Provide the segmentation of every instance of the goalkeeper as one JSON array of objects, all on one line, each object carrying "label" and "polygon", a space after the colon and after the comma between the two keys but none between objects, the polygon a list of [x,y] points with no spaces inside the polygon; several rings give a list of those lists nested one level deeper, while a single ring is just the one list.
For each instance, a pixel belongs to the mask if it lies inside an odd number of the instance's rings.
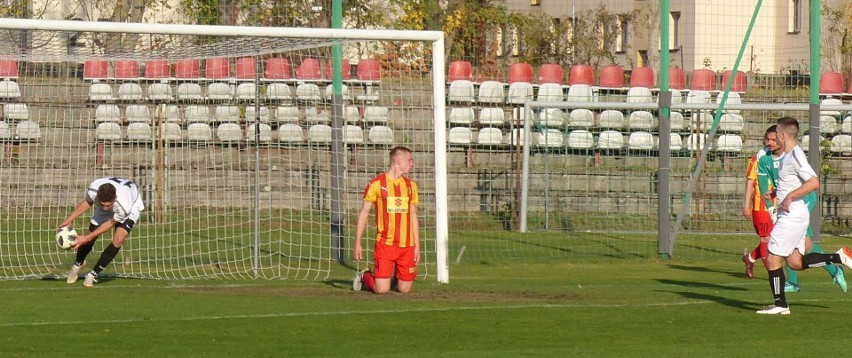
[{"label": "goalkeeper", "polygon": [[[777,125],[773,125],[767,131],[765,142],[770,150],[767,154],[757,159],[757,176],[758,192],[763,193],[762,202],[770,213],[778,213],[775,201],[775,189],[778,176],[779,165],[785,154],[783,146],[778,144],[775,131]],[[843,292],[847,292],[848,288],[842,268],[837,265],[825,265],[824,268]],[[789,269],[785,264],[786,281],[785,286],[785,292],[796,292],[800,290],[797,271]],[[812,230],[809,224],[806,233],[805,249],[807,253],[825,253],[818,243],[813,243],[811,239],[813,235]],[[815,209],[818,201],[816,191],[812,191],[802,198],[810,213]],[[762,256],[764,261],[766,256]]]}]

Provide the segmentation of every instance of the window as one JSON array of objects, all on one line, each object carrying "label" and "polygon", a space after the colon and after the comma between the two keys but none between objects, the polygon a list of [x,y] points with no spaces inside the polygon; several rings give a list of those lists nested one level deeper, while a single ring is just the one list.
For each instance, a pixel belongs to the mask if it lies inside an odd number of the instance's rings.
[{"label": "window", "polygon": [[511,46],[511,52],[512,56],[519,56],[521,51],[520,48],[520,39],[519,30],[516,28],[512,28],[512,32],[511,33],[512,37]]},{"label": "window", "polygon": [[624,53],[628,47],[628,32],[628,20],[620,16],[619,15],[617,25],[615,43],[615,53]]},{"label": "window", "polygon": [[541,5],[541,0],[530,0],[530,5],[533,6],[537,6]]},{"label": "window", "polygon": [[559,30],[560,18],[553,18],[550,23],[550,27],[549,29],[551,37],[550,46],[550,55],[554,55],[558,53],[558,48],[560,41],[559,34]]},{"label": "window", "polygon": [[676,50],[679,46],[679,21],[681,16],[681,12],[670,12],[670,23],[669,46],[669,50]]},{"label": "window", "polygon": [[501,58],[504,54],[506,49],[505,50],[504,32],[503,28],[498,26],[495,30],[495,38],[496,56]]},{"label": "window", "polygon": [[788,9],[788,33],[792,34],[799,33],[801,29],[801,0],[789,0]]}]

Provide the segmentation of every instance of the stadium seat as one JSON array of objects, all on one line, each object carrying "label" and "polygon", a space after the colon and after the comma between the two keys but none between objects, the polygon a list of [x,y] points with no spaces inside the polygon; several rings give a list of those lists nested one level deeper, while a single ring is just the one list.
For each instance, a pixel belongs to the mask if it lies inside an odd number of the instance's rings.
[{"label": "stadium seat", "polygon": [[672,95],[672,104],[676,103],[678,104],[683,103],[683,95],[681,90],[675,89],[671,89],[670,91]]},{"label": "stadium seat", "polygon": [[564,146],[565,139],[563,134],[560,130],[556,129],[549,128],[543,130],[539,133],[536,145],[541,147],[548,148],[560,148]]},{"label": "stadium seat", "polygon": [[363,81],[367,81],[376,82],[381,81],[381,66],[378,60],[372,59],[360,59],[357,66],[356,71],[356,76],[358,80]]},{"label": "stadium seat", "polygon": [[562,128],[565,124],[565,118],[563,110],[558,108],[542,108],[539,114],[539,118],[538,125],[545,127],[552,128]]},{"label": "stadium seat", "polygon": [[690,89],[693,91],[712,91],[716,89],[716,85],[715,74],[712,70],[706,69],[697,69],[692,72],[690,83]]},{"label": "stadium seat", "polygon": [[186,137],[187,141],[196,142],[207,142],[212,141],[213,135],[211,127],[206,123],[190,123],[187,127],[187,133]]},{"label": "stadium seat", "polygon": [[159,102],[165,101],[166,102],[171,101],[173,98],[171,86],[167,83],[151,83],[148,87],[148,99],[152,101]]},{"label": "stadium seat", "polygon": [[150,113],[149,108],[145,105],[128,105],[125,110],[125,118],[128,123],[133,123],[137,122],[142,123],[150,123]]},{"label": "stadium seat", "polygon": [[185,107],[184,112],[184,119],[186,123],[207,123],[212,121],[212,117],[210,113],[209,107],[202,105],[190,105]]},{"label": "stadium seat", "polygon": [[819,128],[821,134],[833,134],[838,132],[838,126],[836,118],[832,116],[820,115],[820,121]]},{"label": "stadium seat", "polygon": [[508,82],[510,85],[517,82],[532,83],[533,81],[533,68],[531,64],[525,63],[515,63],[510,66],[508,76]]},{"label": "stadium seat", "polygon": [[562,66],[558,64],[542,64],[539,69],[539,84],[556,84],[560,86],[564,83],[564,71]]},{"label": "stadium seat", "polygon": [[532,100],[534,95],[533,88],[532,84],[528,82],[514,82],[509,85],[507,99],[507,103],[512,104],[524,104],[527,100]]},{"label": "stadium seat", "polygon": [[494,104],[503,104],[505,100],[505,93],[503,85],[501,82],[493,81],[484,81],[479,85],[478,99],[479,103]]},{"label": "stadium seat", "polygon": [[831,142],[828,150],[832,153],[840,155],[848,155],[852,154],[852,135],[846,134],[840,134],[832,137]]},{"label": "stadium seat", "polygon": [[304,134],[302,128],[297,124],[291,123],[287,123],[282,125],[278,129],[278,138],[279,142],[294,143],[299,143],[304,142]]},{"label": "stadium seat", "polygon": [[451,145],[467,145],[471,143],[472,139],[472,133],[470,127],[454,127],[450,128],[447,136],[447,143]]},{"label": "stadium seat", "polygon": [[488,127],[479,129],[477,137],[477,144],[482,145],[501,145],[503,142],[503,136],[502,131],[498,128]]},{"label": "stadium seat", "polygon": [[96,140],[116,141],[122,139],[121,126],[117,123],[108,122],[104,122],[98,124],[96,128]]},{"label": "stadium seat", "polygon": [[539,86],[537,97],[537,101],[550,102],[560,102],[564,101],[564,96],[561,85],[553,83],[544,83]]},{"label": "stadium seat", "polygon": [[257,63],[254,57],[241,57],[236,59],[235,64],[236,80],[254,80],[257,75]]},{"label": "stadium seat", "polygon": [[451,82],[460,80],[472,81],[472,67],[470,61],[458,60],[449,62],[448,74],[447,77],[447,82]]},{"label": "stadium seat", "polygon": [[295,77],[300,80],[310,80],[314,81],[322,79],[322,75],[319,60],[316,58],[309,57],[302,59],[301,63],[296,69],[295,73]]},{"label": "stadium seat", "polygon": [[457,80],[452,82],[451,81],[448,91],[448,102],[466,103],[467,104],[473,102],[474,98],[474,87],[472,82],[467,80]]},{"label": "stadium seat", "polygon": [[684,140],[683,147],[690,151],[698,151],[702,150],[705,144],[707,138],[707,134],[701,133],[692,133],[687,136]]},{"label": "stadium seat", "polygon": [[742,137],[738,135],[732,134],[723,134],[718,137],[716,141],[715,150],[723,152],[727,152],[738,153],[742,151],[743,143]]},{"label": "stadium seat", "polygon": [[180,123],[181,119],[180,107],[177,105],[165,105],[163,106],[158,106],[158,108],[155,115],[158,116],[162,115],[165,122]]},{"label": "stadium seat", "polygon": [[105,83],[92,83],[89,88],[89,92],[88,95],[89,101],[96,102],[107,101],[111,101],[115,99],[112,88],[109,84]]},{"label": "stadium seat", "polygon": [[526,139],[524,133],[524,128],[513,128],[510,132],[508,138],[507,143],[511,145],[516,145],[521,146],[525,145],[525,141]]},{"label": "stadium seat", "polygon": [[[349,101],[350,99],[349,90],[347,85],[343,84],[342,84],[341,88],[342,100],[345,101]],[[325,91],[325,99],[329,101],[333,100],[333,85],[327,85]]]},{"label": "stadium seat", "polygon": [[109,76],[108,72],[109,70],[109,65],[107,60],[101,60],[89,59],[84,62],[84,69],[83,76],[84,80],[95,80],[107,79]]},{"label": "stadium seat", "polygon": [[221,123],[224,122],[229,122],[236,123],[240,122],[240,110],[238,106],[234,105],[219,105],[214,108],[214,121]]},{"label": "stadium seat", "polygon": [[364,144],[364,134],[362,128],[359,126],[350,124],[343,127],[343,139],[344,143],[349,144]]},{"label": "stadium seat", "polygon": [[652,130],[657,128],[656,119],[653,114],[647,111],[635,111],[629,114],[627,128],[631,130]]},{"label": "stadium seat", "polygon": [[343,114],[344,121],[348,123],[354,123],[362,121],[358,107],[349,105],[344,107]]},{"label": "stadium seat", "polygon": [[625,83],[623,67],[616,65],[609,65],[601,68],[601,74],[599,82],[599,86],[603,88],[623,88]]},{"label": "stadium seat", "polygon": [[9,80],[0,80],[0,99],[10,99],[14,100],[21,97],[21,92],[19,84],[17,82]]},{"label": "stadium seat", "polygon": [[231,100],[234,96],[232,92],[233,91],[232,87],[228,83],[222,82],[212,82],[207,85],[207,99],[213,101],[221,102]]},{"label": "stadium seat", "polygon": [[116,60],[114,64],[114,77],[117,79],[138,79],[140,74],[138,62],[135,60]]},{"label": "stadium seat", "polygon": [[670,89],[675,90],[682,90],[686,89],[686,78],[684,70],[680,68],[672,66],[674,67],[670,67],[669,79],[669,83]]},{"label": "stadium seat", "polygon": [[646,87],[631,87],[628,91],[626,97],[626,103],[655,103],[654,97],[650,89]]},{"label": "stadium seat", "polygon": [[175,78],[182,80],[198,80],[200,77],[200,67],[199,60],[195,59],[180,59],[176,61],[175,68]]},{"label": "stadium seat", "polygon": [[207,58],[205,61],[205,78],[212,80],[226,80],[231,78],[230,71],[230,62],[228,58],[222,57],[215,57],[213,58]]},{"label": "stadium seat", "polygon": [[[726,102],[726,106],[729,105],[738,105],[742,103],[741,97],[739,93],[735,92],[729,92],[728,97]],[[740,113],[740,110],[732,109],[727,109],[727,107],[723,109],[723,113]],[[722,100],[722,94],[720,93],[716,98],[716,104],[720,104]]]},{"label": "stadium seat", "polygon": [[[799,146],[801,147],[803,151],[807,152],[809,151],[810,141],[810,135],[806,133],[805,134],[801,136],[799,142],[800,142]],[[822,143],[825,139],[826,138],[821,135],[819,137],[819,143]]]},{"label": "stadium seat", "polygon": [[[737,71],[734,77],[731,87],[730,92],[743,92],[747,91],[747,77],[743,71]],[[727,87],[729,79],[731,76],[732,71],[728,70],[728,71],[723,72],[721,79],[721,85],[720,90],[724,91]]]},{"label": "stadium seat", "polygon": [[143,99],[143,91],[141,85],[137,83],[127,82],[119,85],[118,90],[118,99],[124,101],[137,101]]},{"label": "stadium seat", "polygon": [[692,90],[687,94],[686,103],[689,104],[707,104],[711,103],[711,95],[709,91],[703,90]]},{"label": "stadium seat", "polygon": [[573,65],[571,68],[569,78],[569,86],[579,85],[583,85],[590,86],[594,85],[594,71],[591,66],[587,65]]},{"label": "stadium seat", "polygon": [[852,116],[847,116],[842,120],[841,125],[840,132],[843,133],[852,133]]},{"label": "stadium seat", "polygon": [[242,140],[244,135],[242,129],[239,124],[235,123],[222,123],[217,126],[216,132],[216,137],[218,141],[227,143],[238,142]]},{"label": "stadium seat", "polygon": [[568,133],[567,138],[567,144],[568,148],[573,149],[581,149],[585,150],[590,149],[594,147],[594,138],[591,132],[584,129],[574,130]]},{"label": "stadium seat", "polygon": [[322,100],[322,96],[319,87],[316,83],[301,83],[296,85],[295,98],[300,101],[313,102],[317,102]]},{"label": "stadium seat", "polygon": [[245,107],[245,118],[246,122],[251,123],[255,121],[257,116],[261,123],[270,123],[270,112],[268,107],[264,106],[259,106],[259,117],[257,114],[257,108],[253,105],[249,105]]},{"label": "stadium seat", "polygon": [[10,121],[17,121],[28,120],[30,116],[29,112],[29,108],[27,104],[21,103],[8,103],[3,106],[3,115],[5,120]]},{"label": "stadium seat", "polygon": [[283,105],[276,108],[276,122],[294,123],[298,123],[300,116],[299,109],[295,106],[287,105]]},{"label": "stadium seat", "polygon": [[603,128],[620,129],[625,128],[624,114],[620,111],[614,110],[604,110],[599,116],[599,127]]},{"label": "stadium seat", "polygon": [[19,77],[19,73],[18,64],[16,60],[12,58],[0,58],[0,78],[7,79],[15,79]]},{"label": "stadium seat", "polygon": [[597,147],[600,149],[611,150],[619,150],[624,148],[624,137],[622,133],[618,131],[612,130],[605,130],[600,133],[598,137],[598,143]]},{"label": "stadium seat", "polygon": [[193,82],[187,82],[178,84],[176,92],[176,99],[179,101],[200,101],[204,99],[202,93],[202,89],[199,83]]},{"label": "stadium seat", "polygon": [[394,139],[392,130],[386,126],[378,125],[370,128],[368,134],[368,140],[370,144],[391,145],[394,143]]},{"label": "stadium seat", "polygon": [[584,84],[578,84],[569,86],[566,102],[592,102],[593,98],[592,88],[588,85]]},{"label": "stadium seat", "polygon": [[471,107],[456,107],[449,109],[448,119],[448,123],[458,125],[465,125],[470,126],[474,121],[474,109]]},{"label": "stadium seat", "polygon": [[699,130],[703,132],[708,132],[712,125],[714,120],[714,116],[709,113],[705,111],[699,112],[693,112],[690,116],[690,128],[694,131]]},{"label": "stadium seat", "polygon": [[286,80],[291,78],[291,67],[289,59],[283,58],[270,58],[265,61],[264,79],[269,80]]},{"label": "stadium seat", "polygon": [[330,123],[330,114],[327,112],[320,109],[316,107],[309,107],[304,110],[305,116],[305,120],[307,124],[325,124]]},{"label": "stadium seat", "polygon": [[679,151],[683,149],[682,140],[680,134],[675,133],[671,133],[670,136],[670,150],[673,151]]},{"label": "stadium seat", "polygon": [[18,123],[16,127],[16,134],[17,138],[21,140],[32,141],[38,141],[41,137],[41,131],[39,125],[35,122],[29,120],[25,120]]},{"label": "stadium seat", "polygon": [[289,85],[285,83],[270,83],[267,87],[266,97],[270,100],[279,101],[290,100],[292,97],[291,90]]},{"label": "stadium seat", "polygon": [[172,142],[177,142],[183,140],[182,136],[182,132],[180,126],[176,123],[171,122],[167,123],[162,123],[162,138],[167,141]]},{"label": "stadium seat", "polygon": [[388,107],[382,106],[366,106],[364,109],[364,122],[369,123],[375,123],[384,124],[388,122],[389,118],[389,111]]},{"label": "stadium seat", "polygon": [[488,107],[480,109],[478,121],[481,125],[486,126],[501,126],[506,124],[505,113],[504,108],[492,107]]},{"label": "stadium seat", "polygon": [[[351,71],[351,67],[348,59],[341,59],[341,81],[348,81],[352,79]],[[325,78],[330,81],[333,80],[333,63],[332,59],[328,59],[326,67]]]},{"label": "stadium seat", "polygon": [[[820,104],[821,106],[828,105],[834,106],[835,105],[840,106],[838,105],[843,105],[842,100],[838,98],[828,97],[821,100]],[[841,116],[841,112],[834,110],[821,110],[819,115],[826,116],[830,116],[837,117]]]},{"label": "stadium seat", "polygon": [[[260,143],[268,143],[272,141],[272,130],[270,125],[264,123],[260,123],[258,128],[254,122],[248,126],[246,133],[246,140],[249,142],[254,142],[258,138]],[[256,132],[259,127],[259,133]]]},{"label": "stadium seat", "polygon": [[582,108],[571,110],[571,111],[568,117],[567,126],[571,128],[578,128],[585,129],[590,128],[594,126],[594,114],[591,110]]},{"label": "stadium seat", "polygon": [[[121,123],[121,114],[120,110],[118,106],[113,104],[101,104],[96,107],[95,114],[95,122],[110,122]],[[6,109],[8,106],[4,106],[4,112]]]},{"label": "stadium seat", "polygon": [[136,122],[128,124],[127,129],[127,138],[129,141],[144,142],[152,140],[152,131],[151,126],[147,123]]},{"label": "stadium seat", "polygon": [[670,114],[670,127],[672,131],[681,131],[687,129],[687,127],[683,116],[680,112],[676,112],[672,111]]},{"label": "stadium seat", "polygon": [[655,140],[653,135],[649,132],[643,131],[638,131],[636,132],[632,132],[628,137],[627,146],[629,150],[638,151],[644,151],[653,150],[656,146]]},{"label": "stadium seat", "polygon": [[148,60],[145,65],[144,76],[146,79],[153,80],[168,80],[171,76],[171,72],[170,67],[168,61],[164,60]]},{"label": "stadium seat", "polygon": [[744,128],[744,120],[742,115],[735,113],[725,113],[720,116],[720,119],[718,129],[723,132],[728,132],[739,133],[743,132]]},{"label": "stadium seat", "polygon": [[327,144],[332,142],[332,129],[330,126],[323,124],[316,124],[309,127],[308,132],[307,138],[309,143]]},{"label": "stadium seat", "polygon": [[842,73],[836,72],[826,72],[821,74],[820,79],[819,89],[819,93],[823,95],[829,94],[830,95],[835,95],[840,94],[844,91],[845,85],[845,81],[843,77]]},{"label": "stadium seat", "polygon": [[[237,84],[235,92],[235,98],[240,101],[244,102],[257,100],[260,95],[257,91],[257,87],[255,83],[251,82],[245,82]],[[289,98],[289,94],[287,97]],[[289,87],[288,90],[289,93]]]},{"label": "stadium seat", "polygon": [[648,67],[635,67],[631,70],[630,81],[630,87],[638,87],[653,88],[655,87],[654,72],[652,68]]},{"label": "stadium seat", "polygon": [[0,121],[0,141],[5,141],[12,138],[12,133],[8,123],[4,121]]}]

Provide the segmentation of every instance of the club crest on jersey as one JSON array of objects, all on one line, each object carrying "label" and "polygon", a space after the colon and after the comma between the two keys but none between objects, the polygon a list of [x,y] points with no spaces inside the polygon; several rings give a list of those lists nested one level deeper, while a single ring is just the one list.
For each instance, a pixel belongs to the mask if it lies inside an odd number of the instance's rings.
[{"label": "club crest on jersey", "polygon": [[409,197],[387,197],[387,213],[392,214],[403,214],[408,213],[409,205]]}]

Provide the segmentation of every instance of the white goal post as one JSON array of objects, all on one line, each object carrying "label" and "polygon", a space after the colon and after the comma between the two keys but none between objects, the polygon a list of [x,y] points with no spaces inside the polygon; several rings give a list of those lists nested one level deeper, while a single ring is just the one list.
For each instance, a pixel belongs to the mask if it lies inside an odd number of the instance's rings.
[{"label": "white goal post", "polygon": [[[106,269],[120,276],[166,278],[230,277],[287,278],[287,279],[326,279],[336,269],[331,266],[340,248],[328,243],[335,240],[326,236],[325,243],[319,244],[306,239],[306,243],[286,242],[260,242],[258,228],[263,226],[263,235],[275,236],[277,232],[264,226],[277,227],[275,214],[311,217],[300,223],[288,224],[295,241],[303,235],[296,231],[300,227],[314,230],[325,221],[326,227],[315,231],[330,236],[327,227],[331,220],[315,213],[301,211],[299,200],[269,198],[269,191],[276,192],[275,183],[263,186],[258,177],[271,182],[276,176],[292,175],[291,181],[303,180],[328,185],[325,178],[314,178],[313,169],[304,171],[306,177],[272,171],[283,169],[269,164],[269,169],[258,170],[264,155],[273,149],[281,151],[280,155],[293,165],[329,161],[327,155],[339,155],[350,162],[365,161],[373,165],[354,175],[344,171],[342,179],[350,198],[358,195],[366,182],[362,179],[387,168],[387,150],[392,146],[413,143],[418,164],[413,174],[435,179],[433,183],[421,183],[421,213],[429,213],[420,231],[430,230],[427,252],[434,260],[425,274],[436,278],[438,282],[448,283],[448,195],[447,190],[444,34],[439,31],[365,30],[365,29],[281,28],[4,19],[0,31],[19,31],[29,34],[46,31],[54,34],[99,33],[194,36],[197,38],[316,39],[320,44],[295,44],[296,51],[306,51],[313,46],[327,46],[358,41],[423,43],[420,60],[428,65],[423,73],[431,72],[431,83],[424,83],[423,88],[429,88],[431,104],[421,106],[418,113],[428,113],[432,123],[427,137],[433,137],[431,142],[410,142],[419,133],[397,133],[396,140],[366,149],[358,149],[361,144],[342,143],[344,122],[336,92],[334,98],[323,99],[335,142],[317,151],[306,138],[303,149],[284,149],[276,145],[253,145],[260,142],[261,121],[247,114],[264,111],[263,104],[241,102],[238,110],[243,135],[230,145],[171,144],[158,136],[162,135],[168,104],[150,102],[117,102],[121,112],[121,138],[113,142],[134,148],[123,154],[151,158],[147,163],[155,164],[130,168],[111,167],[103,162],[104,146],[94,146],[95,140],[82,139],[72,145],[56,138],[64,135],[94,139],[95,128],[68,124],[79,120],[78,115],[57,115],[67,108],[50,107],[48,86],[55,90],[66,83],[58,84],[44,75],[53,70],[27,64],[20,67],[33,67],[25,83],[22,75],[21,88],[45,80],[42,90],[22,90],[23,96],[2,101],[9,108],[29,104],[31,115],[39,105],[45,116],[66,116],[41,125],[42,134],[27,141],[13,134],[5,142],[4,164],[9,163],[13,170],[0,177],[0,197],[4,210],[22,210],[22,213],[4,213],[3,228],[0,228],[0,279],[42,277],[60,273],[72,263],[71,256],[55,247],[52,239],[54,226],[69,214],[81,196],[87,182],[104,175],[134,176],[134,174],[150,178],[151,196],[159,201],[145,203],[148,208],[157,212],[157,223],[142,221],[140,228],[147,244],[158,245],[155,249],[132,243],[115,259],[115,268]],[[240,169],[222,177],[235,176],[249,184],[235,186],[235,191],[243,191],[247,203],[239,203],[239,210],[224,210],[217,198],[228,193],[213,192],[175,193],[173,199],[160,199],[164,185],[160,172],[176,165],[159,157],[201,154],[212,158],[205,163],[194,159],[183,171],[187,173],[205,166],[204,170],[215,173],[227,171],[230,166]],[[152,107],[153,138],[144,144],[128,144],[126,126],[132,105]],[[248,221],[254,216],[250,207],[261,201],[295,202],[295,207],[286,207],[254,226],[238,222],[244,218]],[[48,188],[45,194],[31,192],[25,179],[43,175],[59,184]],[[187,203],[185,209],[170,223],[169,212],[163,213],[160,201]],[[258,67],[262,66],[260,58],[270,53],[254,53],[250,45],[235,50],[230,56],[232,62],[241,56],[258,58]],[[219,178],[170,178],[173,182],[192,181],[198,187],[213,186]],[[21,63],[36,60],[32,54],[0,52],[0,55]],[[268,265],[260,264],[260,250],[282,257]],[[282,188],[300,200],[310,194],[296,186]],[[8,124],[12,133],[23,130],[27,117]],[[345,223],[347,243],[354,237],[354,220]],[[222,250],[220,256],[210,260],[203,252],[210,247]],[[97,168],[78,168],[79,163],[90,163],[88,156],[97,156]],[[329,200],[323,192],[316,201],[323,205],[317,212],[324,214]],[[241,161],[222,164],[218,158],[243,155]],[[351,202],[343,209],[347,218],[354,216]],[[364,121],[366,106],[361,104],[356,114]],[[298,106],[300,122],[307,116],[306,109]],[[14,215],[33,216],[14,224]],[[307,262],[306,267],[291,267],[291,261]],[[79,58],[55,61],[82,64]],[[249,235],[238,231],[241,226],[255,231]],[[174,153],[162,153],[178,146],[192,147],[189,149],[174,149]],[[398,113],[408,113],[400,99]],[[234,240],[223,240],[218,235],[225,233]],[[188,57],[186,48],[175,56]],[[39,147],[51,142],[50,152]],[[76,157],[59,153],[79,151]],[[201,54],[197,58],[211,57],[218,53]],[[433,155],[426,160],[418,153],[429,153]],[[205,219],[211,220],[210,228],[201,224]],[[28,164],[28,155],[40,164]],[[169,242],[169,236],[187,243]],[[56,194],[59,198],[45,199],[45,195]],[[180,252],[165,259],[157,256]],[[94,103],[85,104],[95,114]],[[303,157],[287,158],[301,152]],[[110,66],[120,57],[110,58]],[[406,88],[404,80],[396,88]],[[88,213],[78,219],[78,227]],[[174,60],[181,57],[168,59],[174,69]],[[242,258],[237,252],[251,253]],[[196,237],[206,236],[202,244]],[[182,129],[185,134],[188,129],[185,122]],[[70,172],[75,178],[64,178]],[[240,247],[230,252],[229,246]],[[234,82],[230,84],[233,97]]]}]

